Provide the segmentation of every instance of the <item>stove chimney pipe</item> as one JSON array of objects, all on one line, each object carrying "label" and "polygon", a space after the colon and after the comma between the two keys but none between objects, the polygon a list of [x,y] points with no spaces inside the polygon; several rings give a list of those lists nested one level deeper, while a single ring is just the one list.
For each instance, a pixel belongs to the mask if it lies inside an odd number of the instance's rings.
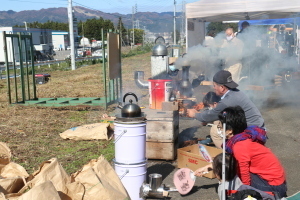
[{"label": "stove chimney pipe", "polygon": [[134,75],[134,79],[137,86],[141,89],[148,89],[149,87],[149,82],[144,81],[144,71],[135,71]]},{"label": "stove chimney pipe", "polygon": [[192,97],[193,93],[192,89],[192,85],[189,80],[189,70],[190,66],[183,66],[182,69],[182,79],[180,85],[180,94],[182,97],[186,97],[187,98]]}]

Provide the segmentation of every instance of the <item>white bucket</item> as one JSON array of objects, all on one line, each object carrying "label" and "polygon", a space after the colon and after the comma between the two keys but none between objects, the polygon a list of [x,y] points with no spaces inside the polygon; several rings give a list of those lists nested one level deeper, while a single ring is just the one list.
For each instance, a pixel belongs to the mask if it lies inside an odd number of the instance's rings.
[{"label": "white bucket", "polygon": [[131,199],[132,200],[141,200],[144,198],[140,198],[140,188],[142,185],[146,180],[146,175],[147,169],[146,162],[144,162],[136,164],[131,164],[131,165],[119,163],[114,160],[114,164],[115,170],[121,181],[123,185],[127,191]]},{"label": "white bucket", "polygon": [[146,124],[145,122],[135,123],[129,124],[131,123],[116,123],[115,121],[114,125],[115,153],[115,158],[116,162],[121,163],[129,164],[136,163],[140,163],[145,161],[146,159]]}]

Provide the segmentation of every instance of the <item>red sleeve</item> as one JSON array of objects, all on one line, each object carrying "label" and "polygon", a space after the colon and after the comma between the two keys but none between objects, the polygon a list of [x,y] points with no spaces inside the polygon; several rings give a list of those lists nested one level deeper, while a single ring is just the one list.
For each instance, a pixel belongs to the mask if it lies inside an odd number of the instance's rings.
[{"label": "red sleeve", "polygon": [[246,147],[245,149],[245,145],[243,141],[236,143],[233,147],[234,157],[236,158],[238,165],[239,168],[240,178],[243,184],[248,185],[252,184],[251,183],[250,170],[250,155]]}]

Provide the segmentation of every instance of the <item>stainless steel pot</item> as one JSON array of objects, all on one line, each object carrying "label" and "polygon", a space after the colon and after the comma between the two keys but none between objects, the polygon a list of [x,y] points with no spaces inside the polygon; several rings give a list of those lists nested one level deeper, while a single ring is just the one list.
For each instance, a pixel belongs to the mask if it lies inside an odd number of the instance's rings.
[{"label": "stainless steel pot", "polygon": [[161,44],[157,44],[159,45],[155,45],[152,50],[152,56],[166,56],[168,55],[168,51],[166,46]]}]

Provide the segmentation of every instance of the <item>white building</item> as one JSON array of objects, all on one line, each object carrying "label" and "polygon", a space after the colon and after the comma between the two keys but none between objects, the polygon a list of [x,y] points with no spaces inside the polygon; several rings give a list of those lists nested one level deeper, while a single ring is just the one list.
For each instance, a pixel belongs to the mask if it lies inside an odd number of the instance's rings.
[{"label": "white building", "polygon": [[52,31],[52,38],[53,46],[55,50],[66,50],[69,45],[70,47],[69,33],[64,31]]},{"label": "white building", "polygon": [[[3,38],[3,36],[4,30],[8,35],[9,33],[14,34],[20,33],[24,34],[28,34],[31,33],[32,35],[32,40],[35,50],[40,51],[41,51],[46,54],[52,54],[53,47],[52,42],[52,31],[49,29],[47,29],[27,28],[27,31],[25,28],[9,27],[0,27],[0,37]],[[7,38],[7,43],[8,61],[11,62],[13,61],[13,55],[12,51],[13,47],[15,52],[14,56],[17,62],[19,60],[19,56],[17,40],[14,40],[13,44],[14,44],[12,48],[12,42],[10,38]],[[3,40],[1,38],[0,43],[0,62],[5,62],[5,56],[3,48],[4,48]]]}]

